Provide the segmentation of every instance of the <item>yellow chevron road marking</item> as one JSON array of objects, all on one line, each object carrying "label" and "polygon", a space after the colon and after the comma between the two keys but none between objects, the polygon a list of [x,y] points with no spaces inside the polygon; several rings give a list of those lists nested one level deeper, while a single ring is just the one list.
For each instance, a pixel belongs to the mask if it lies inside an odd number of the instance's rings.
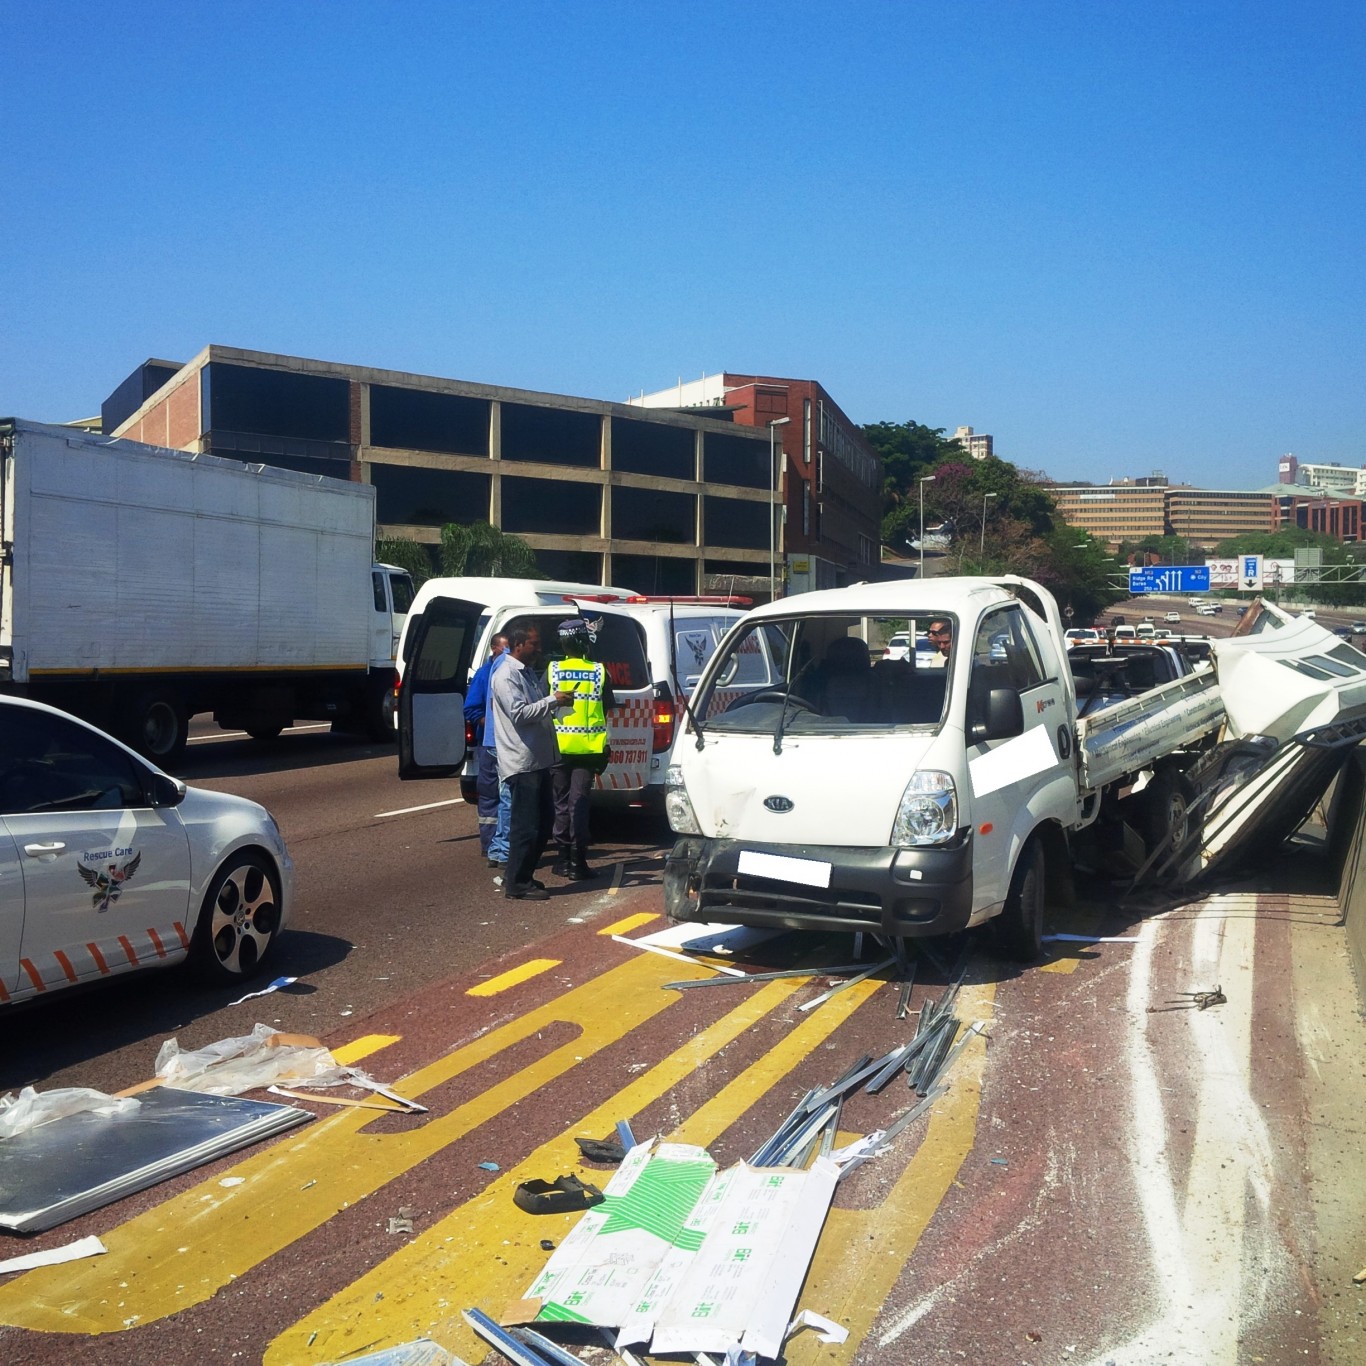
[{"label": "yellow chevron road marking", "polygon": [[[575,1036],[448,1112],[399,1133],[366,1133],[369,1127],[393,1122],[361,1110],[322,1120],[243,1160],[230,1170],[244,1184],[224,1190],[219,1183],[225,1171],[102,1235],[109,1253],[101,1258],[32,1270],[0,1286],[0,1323],[49,1332],[105,1333],[152,1321],[198,1304],[348,1207],[609,1047],[679,998],[658,988],[680,971],[677,963],[642,954],[473,1041],[396,1083],[398,1091],[414,1100],[539,1033],[568,1023]],[[728,1036],[724,1021],[706,1034],[717,1042],[699,1050],[695,1066],[753,1021],[755,997]]]},{"label": "yellow chevron road marking", "polygon": [[[506,1303],[519,1298],[546,1260],[540,1239],[562,1240],[578,1217],[527,1215],[513,1204],[513,1189],[524,1179],[572,1170],[579,1161],[572,1135],[607,1132],[616,1120],[637,1113],[694,1072],[721,1044],[706,1036],[721,1029],[731,1038],[792,995],[804,983],[784,981],[759,988],[747,1003],[642,1075],[498,1179],[276,1339],[264,1355],[264,1366],[297,1366],[334,1360],[427,1335],[458,1354],[478,1360],[485,1349],[461,1319],[459,1310],[477,1305],[498,1316]],[[709,1144],[832,1034],[883,984],[871,980],[845,991],[791,1029],[777,1044],[730,1082],[670,1136],[672,1141]]]},{"label": "yellow chevron road marking", "polygon": [[[785,1348],[784,1359],[788,1366],[829,1366],[854,1360],[931,1219],[973,1147],[979,1111],[982,1076],[985,1068],[986,1040],[980,1034],[964,1051],[954,1068],[951,1088],[932,1110],[927,1135],[880,1205],[869,1209],[832,1209],[823,1230],[801,1300],[849,1328],[849,1339],[841,1346],[826,1346],[811,1331],[798,1335]],[[991,1020],[996,984],[963,988],[955,1013],[966,1022]],[[910,1358],[883,1338],[880,1352],[864,1353],[868,1360],[900,1361]],[[899,1160],[895,1150],[871,1162],[893,1164]]]},{"label": "yellow chevron road marking", "polygon": [[343,1065],[351,1065],[375,1053],[400,1041],[402,1036],[392,1035],[366,1035],[331,1050],[334,1058]]},{"label": "yellow chevron road marking", "polygon": [[468,989],[466,995],[474,997],[491,997],[534,978],[555,967],[559,966],[562,960],[533,959],[475,986]]},{"label": "yellow chevron road marking", "polygon": [[615,935],[625,935],[631,930],[653,921],[659,918],[656,913],[639,913],[627,917],[597,931],[597,935],[608,937]]}]

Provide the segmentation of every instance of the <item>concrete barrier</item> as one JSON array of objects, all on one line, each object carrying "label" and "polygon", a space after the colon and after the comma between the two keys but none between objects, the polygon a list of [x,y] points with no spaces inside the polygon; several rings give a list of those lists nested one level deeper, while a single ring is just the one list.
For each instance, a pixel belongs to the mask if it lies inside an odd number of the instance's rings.
[{"label": "concrete barrier", "polygon": [[1354,968],[1359,1000],[1366,1006],[1366,859],[1363,855],[1366,843],[1366,755],[1359,747],[1342,771],[1335,786],[1329,810],[1329,853],[1339,871],[1338,890],[1339,909],[1345,929],[1349,955]]}]

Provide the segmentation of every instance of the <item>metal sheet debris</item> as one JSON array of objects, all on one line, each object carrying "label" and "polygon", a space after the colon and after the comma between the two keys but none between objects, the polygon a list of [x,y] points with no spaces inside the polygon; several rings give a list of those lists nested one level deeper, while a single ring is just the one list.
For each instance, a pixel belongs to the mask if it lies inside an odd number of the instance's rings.
[{"label": "metal sheet debris", "polygon": [[88,1111],[70,1115],[0,1143],[0,1227],[21,1232],[40,1232],[212,1160],[278,1134],[312,1118],[298,1107],[158,1087],[145,1093],[134,1113],[108,1116]]}]

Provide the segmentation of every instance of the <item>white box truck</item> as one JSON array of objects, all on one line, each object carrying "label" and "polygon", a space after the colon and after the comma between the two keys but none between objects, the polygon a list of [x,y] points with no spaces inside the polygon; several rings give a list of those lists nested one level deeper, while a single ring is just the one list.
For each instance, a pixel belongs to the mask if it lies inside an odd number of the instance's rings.
[{"label": "white box truck", "polygon": [[[799,929],[870,931],[892,939],[948,933],[996,919],[1006,951],[1025,960],[1038,953],[1046,883],[1058,884],[1069,868],[1072,839],[1085,830],[1121,846],[1184,842],[1189,816],[1185,771],[1217,739],[1225,714],[1213,672],[1187,673],[1152,687],[1153,673],[1124,688],[1127,655],[1117,654],[1106,675],[1106,705],[1087,707],[1095,678],[1074,678],[1057,603],[1046,588],[1009,576],[998,580],[962,578],[871,584],[802,595],[758,607],[728,634],[710,659],[674,752],[666,786],[666,810],[678,839],[665,865],[665,908],[674,919]],[[873,660],[873,647],[898,631],[931,641],[933,656]]]},{"label": "white box truck", "polygon": [[185,747],[189,715],[211,711],[220,725],[270,739],[295,720],[329,720],[391,741],[395,651],[413,586],[405,571],[373,564],[375,492],[369,485],[107,438],[74,429],[0,419],[0,687],[66,709],[114,732],[162,765],[174,763]]}]

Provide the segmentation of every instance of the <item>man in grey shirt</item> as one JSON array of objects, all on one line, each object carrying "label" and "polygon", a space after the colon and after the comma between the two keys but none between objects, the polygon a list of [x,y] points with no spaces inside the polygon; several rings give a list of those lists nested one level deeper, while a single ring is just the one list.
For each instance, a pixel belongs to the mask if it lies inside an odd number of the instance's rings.
[{"label": "man in grey shirt", "polygon": [[535,671],[540,656],[540,634],[535,624],[511,628],[506,662],[489,678],[489,718],[493,723],[499,775],[512,792],[504,896],[513,899],[545,900],[548,893],[533,875],[551,834],[554,816],[550,769],[559,757],[553,722],[555,710],[573,707],[573,694],[561,692],[546,696]]}]

